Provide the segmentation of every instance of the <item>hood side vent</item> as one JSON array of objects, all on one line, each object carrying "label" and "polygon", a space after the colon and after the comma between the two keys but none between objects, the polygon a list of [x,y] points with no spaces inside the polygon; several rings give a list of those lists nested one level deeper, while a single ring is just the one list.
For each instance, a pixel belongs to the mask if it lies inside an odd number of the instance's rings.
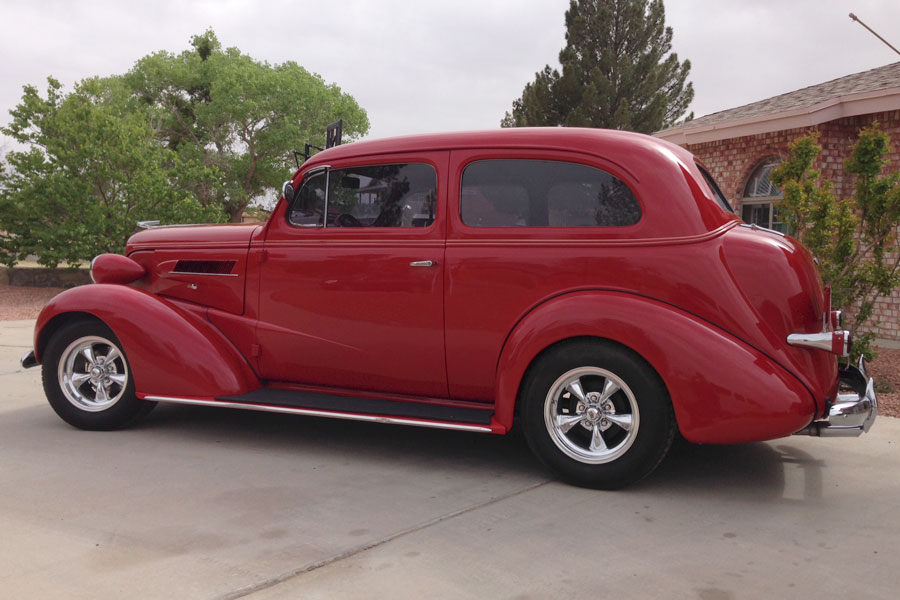
[{"label": "hood side vent", "polygon": [[236,262],[233,260],[179,260],[172,271],[172,273],[215,275],[231,275]]}]

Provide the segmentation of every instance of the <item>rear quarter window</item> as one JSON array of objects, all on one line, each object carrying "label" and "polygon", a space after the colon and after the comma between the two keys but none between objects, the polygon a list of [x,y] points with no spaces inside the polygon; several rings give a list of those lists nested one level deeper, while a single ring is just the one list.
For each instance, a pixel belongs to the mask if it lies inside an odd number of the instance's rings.
[{"label": "rear quarter window", "polygon": [[626,184],[612,174],[591,166],[571,162],[524,159],[497,159],[472,162],[463,171],[460,202],[460,214],[464,224],[479,227],[620,227],[636,224],[641,218],[640,204]]}]

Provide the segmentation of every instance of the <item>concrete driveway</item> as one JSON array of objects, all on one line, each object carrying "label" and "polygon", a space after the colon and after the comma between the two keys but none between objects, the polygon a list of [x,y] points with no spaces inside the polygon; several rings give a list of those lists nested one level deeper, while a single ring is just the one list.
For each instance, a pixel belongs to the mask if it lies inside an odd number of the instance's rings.
[{"label": "concrete driveway", "polygon": [[0,322],[0,596],[7,598],[547,598],[570,597],[685,598],[896,598],[900,589],[897,549],[900,536],[900,420],[881,418],[866,437],[848,440],[796,438],[732,447],[677,446],[655,475],[628,490],[611,493],[583,490],[552,481],[531,456],[520,435],[503,437],[193,407],[161,406],[136,429],[110,433],[79,432],[59,420],[44,401],[39,370],[22,371],[17,360],[30,346],[32,321]]}]

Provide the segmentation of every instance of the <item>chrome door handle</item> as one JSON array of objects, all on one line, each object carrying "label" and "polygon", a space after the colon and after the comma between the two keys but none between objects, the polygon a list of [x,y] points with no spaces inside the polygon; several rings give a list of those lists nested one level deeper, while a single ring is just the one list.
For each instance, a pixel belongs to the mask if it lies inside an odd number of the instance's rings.
[{"label": "chrome door handle", "polygon": [[431,267],[436,265],[435,261],[427,260],[420,261],[414,261],[410,262],[410,267]]}]

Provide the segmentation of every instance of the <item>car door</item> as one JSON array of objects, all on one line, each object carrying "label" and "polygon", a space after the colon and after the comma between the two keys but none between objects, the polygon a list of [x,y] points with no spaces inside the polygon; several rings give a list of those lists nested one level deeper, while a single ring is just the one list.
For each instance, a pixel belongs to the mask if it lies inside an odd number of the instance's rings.
[{"label": "car door", "polygon": [[260,375],[266,379],[350,390],[362,390],[432,397],[447,397],[443,323],[443,274],[446,194],[442,180],[448,152],[407,155],[379,156],[376,160],[345,159],[326,168],[312,169],[305,174],[292,204],[267,233],[261,273],[258,330]]}]

